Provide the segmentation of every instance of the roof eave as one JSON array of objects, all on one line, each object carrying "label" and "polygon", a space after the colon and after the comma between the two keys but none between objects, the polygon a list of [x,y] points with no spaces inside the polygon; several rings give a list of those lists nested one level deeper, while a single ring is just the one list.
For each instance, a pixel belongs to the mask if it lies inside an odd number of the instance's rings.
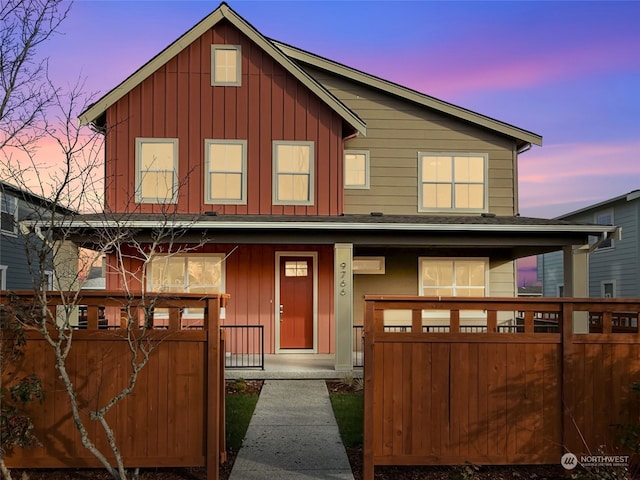
[{"label": "roof eave", "polygon": [[517,140],[518,148],[530,144],[542,146],[542,136],[520,128],[460,107],[364,72],[278,41],[271,39],[270,41],[286,55],[301,62],[368,85],[372,87],[401,97],[419,104],[490,129],[513,138]]}]

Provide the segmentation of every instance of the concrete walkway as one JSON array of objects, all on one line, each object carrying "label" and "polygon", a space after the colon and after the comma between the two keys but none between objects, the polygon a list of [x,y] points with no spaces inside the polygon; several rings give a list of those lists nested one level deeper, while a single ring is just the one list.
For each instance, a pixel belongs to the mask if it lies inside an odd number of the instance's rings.
[{"label": "concrete walkway", "polygon": [[340,438],[325,382],[321,380],[266,380],[264,384],[254,413],[241,448],[236,459],[229,480],[253,480],[266,479],[271,480],[290,479],[302,480],[315,479],[350,480],[354,479],[345,450]]}]

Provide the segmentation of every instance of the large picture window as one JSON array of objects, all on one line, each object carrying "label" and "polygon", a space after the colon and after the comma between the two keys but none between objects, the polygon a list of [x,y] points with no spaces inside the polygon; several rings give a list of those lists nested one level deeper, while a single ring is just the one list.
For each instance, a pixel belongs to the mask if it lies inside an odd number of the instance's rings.
[{"label": "large picture window", "polygon": [[0,192],[0,231],[7,233],[16,234],[17,232],[18,221],[17,217],[18,213],[17,203],[17,199],[2,192]]},{"label": "large picture window", "polygon": [[206,197],[206,203],[231,204],[246,204],[246,140],[205,140],[205,151],[206,175],[205,179]]},{"label": "large picture window", "polygon": [[[224,292],[224,254],[177,254],[175,255],[158,255],[151,259],[147,273],[147,291],[161,293],[189,293],[216,294]],[[188,309],[184,315],[200,317],[203,315],[203,309]],[[165,310],[160,310],[156,313],[163,314]]]},{"label": "large picture window", "polygon": [[420,152],[418,156],[419,178],[419,211],[445,211],[453,209],[467,211],[484,211],[486,207],[486,178],[487,156],[483,154],[437,154]]},{"label": "large picture window", "polygon": [[440,296],[481,297],[486,296],[487,259],[460,259],[438,258],[420,258],[420,295],[427,296]]},{"label": "large picture window", "polygon": [[278,142],[273,142],[273,204],[278,205],[312,205],[314,197],[314,142]]},{"label": "large picture window", "polygon": [[178,139],[142,138],[136,138],[136,202],[141,203],[176,203],[178,190]]},{"label": "large picture window", "polygon": [[212,86],[241,86],[241,47],[238,45],[211,45],[211,69],[212,73],[211,82]]}]

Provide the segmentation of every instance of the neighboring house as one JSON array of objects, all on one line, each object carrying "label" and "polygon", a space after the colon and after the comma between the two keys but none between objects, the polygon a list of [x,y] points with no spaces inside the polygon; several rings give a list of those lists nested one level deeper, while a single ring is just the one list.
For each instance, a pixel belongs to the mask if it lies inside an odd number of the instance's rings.
[{"label": "neighboring house", "polygon": [[[588,296],[608,298],[640,298],[640,189],[560,216],[556,219],[567,221],[621,226],[622,232],[621,240],[609,239],[602,241],[594,237],[591,241],[588,267]],[[538,280],[542,282],[544,296],[564,296],[563,256],[558,252],[537,256],[537,266]]]},{"label": "neighboring house", "polygon": [[[171,223],[192,233],[181,241],[208,239],[197,251],[169,258],[158,256],[151,262],[144,290],[157,291],[225,292],[231,295],[225,323],[264,326],[266,353],[335,353],[336,369],[351,369],[352,326],[363,322],[363,294],[401,294],[435,296],[516,296],[515,259],[587,243],[589,234],[604,234],[615,229],[518,216],[517,165],[519,155],[543,139],[528,131],[442,101],[282,43],[268,39],[224,3],[84,112],[80,121],[106,133],[106,224],[103,215],[78,216],[77,227],[98,229],[125,224],[139,230],[141,239],[170,214]],[[123,287],[109,266],[114,258],[107,256],[107,291]],[[460,323],[483,324],[483,312],[466,312]],[[407,312],[400,311],[388,318],[389,324],[407,323]],[[431,326],[443,321],[426,311],[423,323]],[[139,268],[143,261],[131,260],[130,269]]]},{"label": "neighboring house", "polygon": [[62,215],[70,215],[75,213],[63,207],[55,206],[48,200],[25,190],[16,187],[8,183],[0,181],[0,290],[28,290],[36,288],[41,283],[46,289],[54,289],[55,270],[54,263],[50,258],[47,265],[40,265],[39,254],[42,248],[41,240],[32,232],[26,235],[20,229],[20,221],[41,219],[54,210]]}]

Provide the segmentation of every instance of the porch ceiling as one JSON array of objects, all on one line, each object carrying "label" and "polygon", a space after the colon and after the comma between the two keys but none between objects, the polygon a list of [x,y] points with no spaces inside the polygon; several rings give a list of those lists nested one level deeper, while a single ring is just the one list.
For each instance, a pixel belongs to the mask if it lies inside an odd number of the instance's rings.
[{"label": "porch ceiling", "polygon": [[98,241],[89,239],[100,238],[100,232],[106,230],[134,230],[137,237],[143,241],[165,228],[179,233],[180,242],[199,242],[203,240],[214,243],[271,244],[321,244],[350,243],[359,247],[392,247],[427,248],[474,251],[492,251],[503,258],[516,258],[559,250],[566,245],[586,245],[590,235],[600,236],[613,233],[617,227],[524,217],[474,216],[372,215],[310,216],[230,215],[95,214],[76,216],[65,228],[75,231],[74,240],[86,246]]}]

